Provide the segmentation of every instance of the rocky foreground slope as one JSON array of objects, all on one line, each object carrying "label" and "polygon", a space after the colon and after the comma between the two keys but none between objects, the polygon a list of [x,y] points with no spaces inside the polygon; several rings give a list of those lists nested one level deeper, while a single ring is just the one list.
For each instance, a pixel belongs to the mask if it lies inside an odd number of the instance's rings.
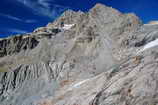
[{"label": "rocky foreground slope", "polygon": [[142,24],[141,20],[133,13],[124,14],[112,8],[97,3],[95,6],[86,13],[80,11],[76,12],[69,10],[65,12],[56,20],[52,23],[50,23],[45,27],[38,28],[34,32],[23,35],[18,35],[8,38],[0,39],[0,105],[158,105],[158,50],[156,46],[146,50],[139,52],[146,44],[158,38],[158,24]]}]

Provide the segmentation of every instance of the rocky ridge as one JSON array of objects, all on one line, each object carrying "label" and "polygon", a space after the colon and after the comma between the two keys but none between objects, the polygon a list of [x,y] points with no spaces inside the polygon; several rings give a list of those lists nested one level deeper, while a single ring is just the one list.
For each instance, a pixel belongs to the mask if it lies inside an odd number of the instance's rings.
[{"label": "rocky ridge", "polygon": [[134,13],[124,14],[113,8],[101,4],[97,4],[86,13],[80,11],[76,12],[69,10],[63,13],[58,19],[44,27],[38,28],[34,32],[23,35],[18,35],[0,40],[0,105],[157,105],[158,96],[157,91],[158,80],[157,75],[157,57],[157,46],[138,54],[136,53],[150,42],[158,38],[158,24],[150,25],[144,25]]}]

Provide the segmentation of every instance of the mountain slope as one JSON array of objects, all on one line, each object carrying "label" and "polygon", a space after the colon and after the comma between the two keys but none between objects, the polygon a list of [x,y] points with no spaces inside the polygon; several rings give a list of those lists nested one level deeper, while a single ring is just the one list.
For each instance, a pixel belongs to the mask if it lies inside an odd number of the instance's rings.
[{"label": "mountain slope", "polygon": [[157,51],[156,47],[150,49],[138,54],[137,53],[143,46],[157,38],[157,33],[158,25],[143,25],[137,16],[132,13],[124,14],[114,9],[101,4],[97,4],[86,13],[80,11],[76,12],[69,10],[65,12],[56,20],[52,23],[50,23],[45,27],[38,28],[34,32],[23,35],[19,35],[3,39],[0,40],[0,95],[1,105],[116,105],[156,105],[157,101],[157,69]]}]

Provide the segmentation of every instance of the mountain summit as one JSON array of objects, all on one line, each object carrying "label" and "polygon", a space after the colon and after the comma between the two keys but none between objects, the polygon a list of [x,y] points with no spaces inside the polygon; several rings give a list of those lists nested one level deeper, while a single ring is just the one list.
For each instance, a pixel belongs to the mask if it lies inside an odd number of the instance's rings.
[{"label": "mountain summit", "polygon": [[158,73],[157,66],[158,52],[157,48],[158,28],[157,24],[150,25],[143,24],[139,18],[133,13],[124,14],[113,8],[101,4],[97,4],[87,12],[66,10],[58,19],[44,27],[37,28],[31,33],[20,35],[16,35],[11,37],[0,39],[0,105],[158,105],[157,97]]}]

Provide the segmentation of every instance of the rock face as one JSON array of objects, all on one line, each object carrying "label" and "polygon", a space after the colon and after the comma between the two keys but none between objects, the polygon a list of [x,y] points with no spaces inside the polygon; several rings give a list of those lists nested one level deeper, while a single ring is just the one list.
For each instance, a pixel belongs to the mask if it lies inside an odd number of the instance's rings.
[{"label": "rock face", "polygon": [[65,12],[56,20],[52,23],[50,23],[45,27],[38,28],[34,32],[24,35],[18,35],[0,40],[0,105],[158,105],[158,69],[157,71],[158,63],[158,51],[156,46],[139,53],[138,52],[148,43],[158,38],[158,24],[146,25],[148,24],[143,25],[140,19],[134,13],[124,14],[114,9],[101,4],[97,4],[86,13],[80,11],[76,12],[69,10]]}]

